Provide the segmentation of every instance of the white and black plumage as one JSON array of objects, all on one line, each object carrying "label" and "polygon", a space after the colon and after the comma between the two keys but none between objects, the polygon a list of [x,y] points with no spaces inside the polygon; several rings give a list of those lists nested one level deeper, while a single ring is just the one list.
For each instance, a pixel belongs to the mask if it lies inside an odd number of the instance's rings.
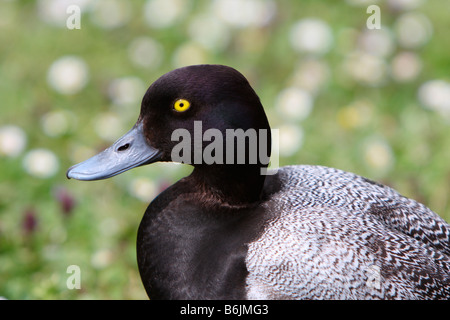
[{"label": "white and black plumage", "polygon": [[[275,175],[263,176],[259,171],[268,164],[248,162],[248,154],[245,164],[195,163],[192,174],[169,187],[150,203],[139,227],[137,243],[137,255],[140,274],[149,297],[155,299],[450,299],[450,226],[440,217],[422,204],[402,196],[392,189],[351,173],[319,166],[292,166],[280,168]],[[139,118],[134,128],[101,154],[69,169],[67,177],[83,180],[104,179],[138,166],[158,161],[170,161],[175,142],[170,139],[172,133],[180,127],[194,133],[194,121],[202,121],[204,133],[209,128],[219,129],[223,133],[228,129],[269,129],[269,124],[259,99],[244,77],[232,68],[215,65],[200,65],[177,69],[163,76],[150,86],[143,99]],[[183,100],[182,107],[175,105]],[[192,147],[193,154],[199,150]]]},{"label": "white and black plumage", "polygon": [[402,196],[392,189],[356,175],[335,169],[317,166],[292,166],[282,168],[279,173],[282,188],[264,204],[282,213],[268,222],[261,237],[251,244],[246,262],[250,274],[247,280],[249,298],[278,299],[447,299],[450,295],[450,227],[444,220],[422,204]]}]

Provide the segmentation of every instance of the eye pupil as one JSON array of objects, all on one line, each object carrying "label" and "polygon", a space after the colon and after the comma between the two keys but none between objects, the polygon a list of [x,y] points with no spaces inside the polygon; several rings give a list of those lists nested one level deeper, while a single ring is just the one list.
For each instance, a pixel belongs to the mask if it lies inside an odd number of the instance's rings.
[{"label": "eye pupil", "polygon": [[190,107],[190,102],[187,100],[183,99],[179,99],[174,103],[173,107],[175,111],[179,112],[183,112],[187,111]]}]

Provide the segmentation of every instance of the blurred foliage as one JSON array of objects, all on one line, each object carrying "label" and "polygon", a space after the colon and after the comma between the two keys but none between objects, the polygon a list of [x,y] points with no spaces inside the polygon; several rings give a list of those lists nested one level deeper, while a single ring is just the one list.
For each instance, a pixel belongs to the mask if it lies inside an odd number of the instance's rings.
[{"label": "blurred foliage", "polygon": [[[392,48],[377,58],[386,71],[381,82],[372,83],[350,78],[343,67],[359,46],[362,37],[366,34],[367,4],[356,1],[265,1],[267,12],[243,10],[238,22],[232,20],[235,11],[216,13],[225,8],[222,1],[165,1],[176,6],[160,10],[162,19],[176,11],[175,18],[162,21],[160,26],[150,24],[149,19],[157,20],[149,10],[161,5],[162,1],[58,1],[18,1],[0,1],[0,126],[12,125],[22,129],[26,139],[26,146],[15,155],[0,154],[0,295],[8,299],[145,299],[146,295],[139,278],[135,254],[135,242],[138,225],[148,203],[164,187],[189,173],[189,167],[160,164],[139,168],[110,180],[88,183],[67,180],[64,173],[68,167],[110,144],[112,138],[122,135],[113,128],[100,128],[99,114],[112,115],[124,131],[132,126],[139,113],[140,99],[148,86],[162,74],[187,63],[215,63],[233,66],[247,76],[263,102],[273,128],[279,128],[287,122],[297,130],[285,139],[294,139],[290,152],[281,153],[280,165],[305,163],[330,166],[353,172],[386,183],[405,195],[421,201],[450,222],[450,116],[423,106],[418,98],[419,89],[428,81],[438,79],[449,81],[450,59],[448,1],[402,1],[415,4],[414,8],[397,8],[392,5],[400,1],[375,1],[381,8],[382,29],[387,30]],[[282,90],[297,85],[295,75],[304,61],[312,61],[325,68],[327,75],[318,92],[312,93],[312,110],[304,117],[288,121],[276,105]],[[331,29],[332,39],[326,52],[317,53],[298,50],[292,42],[294,24],[306,18],[318,19]],[[87,82],[71,94],[65,94],[49,79],[50,67],[65,56],[78,57],[87,67]],[[431,25],[432,33],[423,45],[404,49],[395,30],[399,17],[410,11],[424,15]],[[391,69],[393,58],[403,51],[414,53],[422,67],[418,74],[407,81],[396,81]],[[56,160],[55,170],[40,176],[28,166],[35,166],[36,158],[28,157],[30,150],[46,149]],[[158,43],[155,64],[147,65],[131,47],[134,40],[144,37]],[[136,90],[137,99],[122,103],[115,101],[113,82],[118,79],[133,80],[123,82]],[[81,30],[66,28],[66,9],[71,3],[81,6]],[[81,268],[81,290],[69,290],[66,285],[67,267],[74,264]],[[60,111],[68,113],[65,127],[58,132],[61,118],[50,122],[48,115]],[[220,22],[216,29],[207,26],[193,27],[200,17]],[[267,21],[254,21],[252,14],[268,14]]]}]

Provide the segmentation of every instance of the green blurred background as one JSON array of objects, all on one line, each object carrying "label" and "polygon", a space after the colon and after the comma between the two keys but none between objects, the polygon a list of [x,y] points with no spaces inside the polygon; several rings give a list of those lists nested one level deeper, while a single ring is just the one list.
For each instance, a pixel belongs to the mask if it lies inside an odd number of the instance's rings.
[{"label": "green blurred background", "polygon": [[[147,87],[161,75],[177,67],[200,63],[226,64],[238,69],[249,79],[265,106],[272,128],[280,129],[280,164],[318,164],[350,171],[390,185],[406,196],[419,200],[450,222],[450,82],[449,0],[332,1],[220,0],[215,1],[165,0],[131,1],[107,0],[74,0],[10,1],[0,0],[0,297],[8,299],[146,299],[136,265],[135,242],[138,225],[148,203],[164,188],[190,172],[190,167],[173,164],[157,164],[136,169],[108,180],[88,183],[65,179],[65,169],[101,150],[131,128],[138,116],[141,99]],[[69,290],[66,284],[69,265],[78,265],[81,271],[81,289]],[[366,22],[371,15],[365,12],[371,3],[380,6],[381,29],[368,29]],[[80,29],[70,29],[76,21],[70,5],[76,5],[81,11]]]}]

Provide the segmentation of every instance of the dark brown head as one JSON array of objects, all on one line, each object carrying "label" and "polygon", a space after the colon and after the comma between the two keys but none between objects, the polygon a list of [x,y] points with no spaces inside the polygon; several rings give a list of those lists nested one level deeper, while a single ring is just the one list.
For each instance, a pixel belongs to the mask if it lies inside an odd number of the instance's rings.
[{"label": "dark brown head", "polygon": [[233,176],[260,175],[260,169],[267,167],[270,154],[270,128],[260,100],[244,76],[233,68],[220,65],[195,65],[174,70],[162,76],[149,87],[142,100],[141,110],[138,120],[132,129],[109,148],[98,155],[70,168],[67,173],[67,177],[82,180],[95,180],[108,178],[137,166],[159,161],[174,161],[192,164],[209,183],[217,184],[213,176],[223,179],[224,175]]}]

